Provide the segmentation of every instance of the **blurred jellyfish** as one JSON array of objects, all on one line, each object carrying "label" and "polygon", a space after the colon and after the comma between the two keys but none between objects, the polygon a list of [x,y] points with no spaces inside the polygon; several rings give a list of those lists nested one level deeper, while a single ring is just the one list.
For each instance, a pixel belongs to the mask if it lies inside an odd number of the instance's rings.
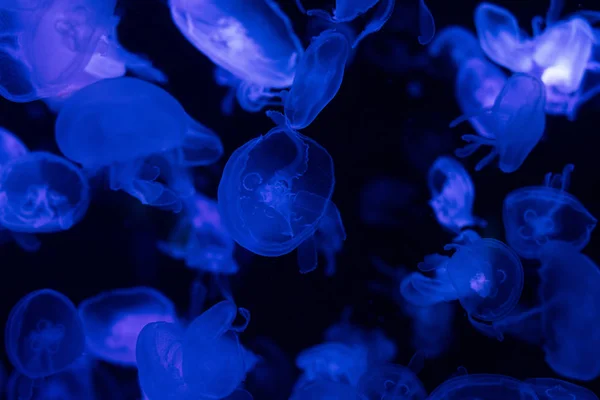
[{"label": "blurred jellyfish", "polygon": [[454,127],[460,123],[473,118],[486,116],[485,121],[489,136],[463,135],[462,139],[470,144],[456,151],[456,155],[461,158],[467,157],[484,145],[492,147],[492,151],[478,163],[475,169],[479,171],[498,156],[500,170],[508,174],[517,170],[542,137],[545,129],[545,88],[543,83],[533,76],[517,73],[507,80],[502,90],[491,107],[481,109],[474,114],[462,116],[452,122],[449,126]]},{"label": "blurred jellyfish", "polygon": [[516,379],[503,375],[481,374],[474,374],[460,376],[449,379],[436,388],[427,398],[428,400],[457,399],[464,399],[501,400],[509,399],[536,400],[538,399],[534,390],[528,385]]},{"label": "blurred jellyfish", "polygon": [[360,213],[361,219],[365,224],[370,225],[396,226],[401,224],[403,220],[402,215],[417,199],[417,190],[415,186],[407,182],[389,177],[378,177],[363,185],[360,191]]},{"label": "blurred jellyfish", "polygon": [[583,400],[598,400],[597,396],[589,390],[585,388],[575,384],[558,379],[548,378],[531,378],[524,381],[527,384],[531,385],[540,400],[566,400],[570,399]]},{"label": "blurred jellyfish", "polygon": [[326,227],[327,232],[345,232],[336,206],[331,200],[335,181],[332,159],[328,152],[315,141],[296,132],[283,125],[279,125],[264,135],[250,141],[235,151],[226,164],[219,186],[218,195],[219,211],[223,223],[235,241],[243,247],[259,255],[274,257],[289,253],[297,248],[300,271],[304,273],[314,270],[317,265],[317,249],[327,245],[315,235],[323,223],[334,224]]},{"label": "blurred jellyfish", "polygon": [[110,174],[110,185],[113,190],[122,190],[146,204],[178,212],[182,206],[182,198],[191,196],[194,189],[185,167],[208,165],[219,159],[223,151],[220,139],[210,130],[191,118],[175,98],[158,87],[143,81],[131,78],[118,78],[100,81],[81,90],[67,101],[58,116],[56,123],[56,141],[63,154],[92,172],[108,167]]},{"label": "blurred jellyfish", "polygon": [[12,309],[6,325],[5,336],[6,352],[11,363],[20,374],[28,378],[34,379],[47,377],[67,369],[83,354],[85,343],[85,335],[81,321],[73,304],[67,297],[51,289],[43,289],[30,293],[21,299]]},{"label": "blurred jellyfish", "polygon": [[83,0],[72,1],[54,0],[32,2],[27,0],[12,0],[8,4],[0,6],[3,17],[1,36],[11,45],[0,45],[1,72],[0,77],[0,95],[14,102],[24,102],[48,98],[61,99],[90,84],[102,79],[123,76],[128,67],[142,76],[159,81],[166,81],[165,75],[154,69],[148,61],[128,52],[119,45],[116,35],[116,27],[119,21],[118,17],[113,16],[116,0],[101,1]]},{"label": "blurred jellyfish", "polygon": [[428,178],[428,183],[432,198],[429,202],[439,223],[444,227],[454,232],[460,232],[463,228],[476,225],[485,226],[487,222],[472,215],[472,211],[475,195],[475,191],[473,183],[468,173],[460,163],[452,158],[443,156],[437,158],[430,168]]},{"label": "blurred jellyfish", "polygon": [[381,364],[372,367],[361,377],[357,387],[358,391],[364,396],[365,400],[379,400],[383,399],[396,400],[423,400],[428,396],[422,384],[416,374],[421,371],[411,369],[412,366],[406,367],[395,364]]},{"label": "blurred jellyfish", "polygon": [[233,240],[222,223],[218,208],[217,202],[199,193],[195,193],[191,198],[187,199],[184,204],[184,212],[180,218],[168,241],[159,243],[159,249],[174,258],[183,260],[189,268],[204,272],[229,275],[237,273],[239,267],[233,256],[235,245]]},{"label": "blurred jellyfish", "polygon": [[231,86],[242,108],[250,112],[258,111],[268,104],[278,93],[272,89],[284,89],[292,84],[297,65],[303,53],[302,45],[293,30],[291,22],[275,2],[271,0],[257,1],[250,5],[243,0],[197,0],[193,1],[181,0],[169,0],[173,20],[183,35],[199,50],[218,66],[217,82],[222,85]]},{"label": "blurred jellyfish", "polygon": [[296,385],[296,389],[307,382],[325,380],[348,383],[352,386],[356,386],[360,378],[368,368],[367,350],[364,346],[358,345],[350,346],[342,343],[328,342],[313,346],[301,352],[296,359],[296,366],[304,372]]},{"label": "blurred jellyfish", "polygon": [[115,289],[84,300],[79,306],[79,315],[83,324],[86,335],[87,349],[93,356],[113,364],[135,367],[136,363],[135,354],[137,337],[144,326],[152,322],[174,322],[176,318],[175,308],[172,302],[162,294],[154,289],[143,287],[135,287],[127,289]]},{"label": "blurred jellyfish", "polygon": [[249,372],[244,385],[257,399],[288,400],[290,396],[294,382],[296,372],[292,363],[287,354],[272,340],[268,338],[260,337],[251,342],[249,346],[252,351],[258,355],[258,360],[255,366]]},{"label": "blurred jellyfish", "polygon": [[520,188],[508,194],[504,200],[503,215],[507,243],[522,257],[529,259],[539,258],[542,245],[552,240],[558,240],[569,243],[578,250],[584,249],[590,239],[590,235],[596,225],[597,221],[575,197],[567,192],[570,180],[570,175],[574,168],[573,164],[569,164],[564,167],[562,174],[547,173],[544,185]]},{"label": "blurred jellyfish", "polygon": [[459,26],[452,25],[439,31],[428,47],[428,54],[432,57],[444,57],[452,61],[455,67],[459,68],[471,59],[482,59],[484,55],[477,39],[471,32]]},{"label": "blurred jellyfish", "polygon": [[289,400],[314,400],[318,399],[337,400],[362,400],[362,397],[354,387],[346,383],[329,381],[324,379],[308,382],[294,390]]}]

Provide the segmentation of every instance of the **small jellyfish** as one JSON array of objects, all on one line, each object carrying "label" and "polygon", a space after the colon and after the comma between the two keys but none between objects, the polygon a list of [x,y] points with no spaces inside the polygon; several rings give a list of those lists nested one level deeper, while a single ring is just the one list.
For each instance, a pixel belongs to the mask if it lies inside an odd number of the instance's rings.
[{"label": "small jellyfish", "polygon": [[0,225],[13,232],[34,233],[46,233],[67,230],[80,221],[85,214],[89,204],[89,188],[87,180],[76,166],[63,158],[46,152],[31,152],[4,165],[0,173]]},{"label": "small jellyfish", "polygon": [[56,141],[63,154],[93,173],[108,166],[111,189],[125,191],[145,204],[178,212],[182,206],[182,199],[191,195],[194,189],[185,168],[211,164],[221,157],[223,150],[220,140],[214,133],[190,117],[176,99],[159,87],[135,78],[117,78],[100,81],[79,91],[65,103],[56,120]]},{"label": "small jellyfish", "polygon": [[231,93],[235,92],[241,107],[250,112],[257,112],[270,102],[272,98],[277,96],[276,89],[284,89],[292,85],[297,65],[303,53],[303,48],[292,27],[291,21],[273,0],[254,1],[251,5],[243,0],[169,0],[171,15],[176,25],[189,42],[214,62],[219,67],[220,84],[232,86]]},{"label": "small jellyfish", "polygon": [[308,382],[295,390],[289,400],[315,400],[319,399],[336,400],[363,400],[363,398],[355,388],[346,383],[329,381],[325,379],[309,382]]},{"label": "small jellyfish", "polygon": [[259,255],[274,257],[289,253],[297,248],[300,271],[304,273],[314,270],[317,265],[317,251],[319,239],[314,235],[325,217],[328,224],[335,224],[338,228],[326,227],[331,232],[343,232],[343,225],[336,207],[331,200],[335,179],[332,159],[328,152],[313,140],[294,131],[283,125],[279,125],[264,135],[250,141],[235,151],[228,160],[219,185],[218,196],[219,212],[224,224],[234,240],[243,247]]},{"label": "small jellyfish", "polygon": [[367,348],[361,345],[355,345],[351,346],[341,343],[330,342],[313,346],[303,351],[296,357],[296,366],[303,371],[303,376],[297,386],[301,386],[303,382],[316,381],[324,379],[339,382],[346,382],[353,386],[357,384],[359,379],[368,368],[367,352]]},{"label": "small jellyfish", "polygon": [[540,400],[598,400],[598,397],[594,393],[587,389],[578,385],[558,379],[550,378],[531,378],[524,381],[525,383],[530,385],[536,393],[539,399]]},{"label": "small jellyfish", "polygon": [[127,289],[117,289],[105,292],[85,300],[79,305],[79,315],[83,324],[86,335],[87,349],[93,356],[113,364],[136,367],[136,343],[138,335],[144,326],[152,322],[174,322],[176,318],[175,308],[172,302],[162,294],[154,289],[143,287],[136,287]]},{"label": "small jellyfish", "polygon": [[21,299],[12,309],[6,325],[5,336],[6,352],[11,363],[20,374],[32,379],[43,378],[60,372],[68,368],[82,355],[85,345],[85,334],[82,323],[72,302],[62,294],[50,289],[43,289],[30,293]]},{"label": "small jellyfish", "polygon": [[394,364],[382,364],[370,367],[368,371],[361,377],[357,387],[358,391],[364,396],[365,400],[423,400],[427,397],[427,393],[424,388],[422,383],[416,375],[420,371],[413,371],[410,367]]},{"label": "small jellyfish", "polygon": [[198,192],[184,202],[184,212],[172,233],[168,241],[159,243],[159,249],[174,258],[184,260],[188,268],[206,272],[230,275],[238,272],[239,267],[233,256],[235,244],[222,222],[216,201],[208,198]]},{"label": "small jellyfish", "polygon": [[429,202],[439,223],[444,227],[454,232],[460,232],[463,228],[476,225],[485,226],[485,221],[473,216],[472,211],[475,195],[475,191],[473,183],[468,173],[460,163],[452,158],[444,156],[441,156],[434,162],[429,171],[428,180],[429,189],[432,195],[432,199]]},{"label": "small jellyfish", "polygon": [[570,175],[574,168],[573,164],[569,164],[564,167],[562,174],[547,173],[544,185],[520,188],[508,194],[504,200],[503,215],[507,243],[523,258],[532,259],[539,258],[541,247],[550,240],[558,240],[569,243],[578,250],[583,249],[590,240],[590,236],[597,223],[597,219],[593,217],[577,198],[567,192],[570,180]]},{"label": "small jellyfish", "polygon": [[538,143],[544,133],[546,121],[545,108],[545,87],[541,81],[533,76],[517,73],[508,79],[502,90],[491,107],[483,108],[474,114],[461,116],[450,124],[451,128],[464,121],[477,117],[485,117],[486,123],[490,130],[488,137],[473,135],[463,135],[462,139],[470,144],[456,151],[456,155],[461,158],[471,155],[482,145],[491,146],[492,151],[478,163],[475,169],[479,171],[498,156],[500,170],[506,173],[514,172],[520,167],[528,155]]},{"label": "small jellyfish", "polygon": [[474,374],[455,377],[447,380],[435,389],[427,398],[429,400],[465,399],[500,400],[512,399],[531,400],[537,400],[538,398],[534,390],[528,385],[514,378],[502,375],[482,374]]}]

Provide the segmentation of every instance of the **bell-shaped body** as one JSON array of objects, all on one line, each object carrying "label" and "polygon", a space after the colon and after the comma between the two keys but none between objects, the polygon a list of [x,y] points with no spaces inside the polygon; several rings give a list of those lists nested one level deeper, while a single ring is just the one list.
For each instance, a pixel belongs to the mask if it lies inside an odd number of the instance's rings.
[{"label": "bell-shaped body", "polygon": [[9,162],[25,155],[29,151],[27,148],[18,137],[9,131],[5,129],[0,127],[0,170]]},{"label": "bell-shaped body", "polygon": [[571,172],[573,168],[573,164],[567,164],[562,173],[554,176],[550,172],[546,177],[546,183],[541,186],[526,187],[513,191],[506,196],[503,207],[503,218],[506,234],[507,243],[522,257],[529,259],[539,258],[541,247],[550,240],[557,240],[569,243],[580,251],[589,243],[591,231],[595,228],[597,221],[580,202],[577,198],[567,192]]},{"label": "bell-shaped body", "polygon": [[190,268],[212,273],[225,274],[234,274],[240,269],[233,256],[235,245],[233,240],[222,223],[218,208],[217,202],[199,193],[195,193],[192,197],[186,200],[183,214],[171,235],[168,242],[159,242],[159,249],[174,258],[185,260],[186,265]]},{"label": "bell-shaped body", "polygon": [[485,221],[478,219],[471,214],[475,196],[475,191],[473,183],[468,173],[460,163],[452,158],[444,156],[440,156],[433,164],[430,168],[428,178],[428,183],[432,198],[429,202],[439,223],[444,227],[454,232],[459,232],[464,228],[468,226],[481,225],[485,225]]},{"label": "bell-shaped body", "polygon": [[436,388],[428,397],[429,400],[449,400],[470,399],[493,400],[519,399],[522,400],[538,400],[535,391],[528,385],[516,379],[502,375],[480,374],[475,374],[471,375],[464,375],[452,378],[446,381]]},{"label": "bell-shaped body", "polygon": [[369,367],[371,368],[361,377],[357,387],[358,391],[364,396],[365,400],[379,400],[383,399],[396,400],[423,400],[428,396],[420,380],[410,368],[394,364],[382,364]]},{"label": "bell-shaped body", "polygon": [[312,382],[308,382],[295,390],[289,400],[315,400],[319,399],[336,400],[362,400],[362,397],[356,389],[347,383],[328,381],[330,380],[322,379]]},{"label": "bell-shaped body", "polygon": [[322,379],[349,383],[354,387],[362,375],[367,369],[367,349],[362,346],[350,346],[340,343],[331,342],[317,345],[303,351],[296,357],[296,366],[304,372],[302,381],[317,381]]},{"label": "bell-shaped body", "polygon": [[587,389],[578,385],[558,379],[548,378],[531,378],[524,381],[525,383],[530,385],[537,394],[539,400],[566,400],[570,399],[583,400],[598,400],[598,397],[594,393]]},{"label": "bell-shaped body", "polygon": [[[142,203],[177,211],[181,210],[181,198],[191,195],[193,188],[184,167],[212,164],[222,155],[223,149],[219,138],[211,131],[188,116],[178,101],[161,88],[135,78],[118,78],[100,81],[79,91],[65,103],[56,121],[56,142],[65,156],[89,169],[110,168],[110,185],[113,190],[120,189],[139,199]],[[158,175],[166,181],[167,185],[157,182]]]},{"label": "bell-shaped body", "polygon": [[87,350],[94,356],[110,363],[125,366],[136,366],[136,342],[139,334],[144,326],[152,322],[174,322],[176,318],[175,308],[172,302],[159,292],[153,289],[144,287],[135,287],[128,289],[117,289],[105,292],[85,300],[78,306],[79,314],[86,333]]},{"label": "bell-shaped body", "polygon": [[6,351],[9,359],[18,372],[32,379],[40,378],[52,375],[68,368],[82,355],[85,345],[85,334],[75,306],[67,297],[51,289],[44,289],[32,292],[21,299],[12,309],[6,325],[5,336]]},{"label": "bell-shaped body", "polygon": [[297,248],[301,273],[315,270],[317,263],[317,244],[314,234],[325,215],[330,216],[335,223],[342,225],[336,206],[330,201],[335,183],[332,159],[328,152],[315,141],[296,132],[284,125],[279,125],[264,135],[252,140],[236,150],[226,164],[219,186],[218,196],[219,210],[223,223],[235,241],[246,249],[263,256],[279,256],[290,252]]},{"label": "bell-shaped body", "polygon": [[16,159],[3,166],[0,175],[0,223],[3,227],[16,232],[36,233],[55,232],[69,229],[85,215],[89,204],[89,188],[87,180],[76,166],[63,158],[46,152],[32,152]]},{"label": "bell-shaped body", "polygon": [[468,61],[473,58],[482,59],[484,56],[478,41],[471,31],[459,26],[452,25],[439,31],[427,48],[428,54],[433,57],[441,57],[443,56],[452,61],[455,67],[459,68]]},{"label": "bell-shaped body", "polygon": [[481,145],[492,146],[492,151],[477,164],[476,170],[480,170],[497,156],[499,157],[499,168],[506,173],[514,172],[521,166],[527,156],[537,144],[544,133],[546,120],[545,109],[546,90],[543,83],[534,76],[517,73],[508,79],[502,90],[491,107],[482,109],[473,115],[464,115],[451,123],[451,128],[463,121],[488,114],[486,125],[490,130],[488,137],[472,135],[465,135],[461,138],[470,144],[456,151],[456,155],[462,158],[473,154]]},{"label": "bell-shaped body", "polygon": [[304,54],[298,66],[294,80],[290,90],[285,96],[284,109],[285,115],[293,129],[302,129],[310,125],[323,109],[336,95],[342,83],[346,64],[351,53],[349,43],[345,35],[334,30],[326,30],[313,40]]}]

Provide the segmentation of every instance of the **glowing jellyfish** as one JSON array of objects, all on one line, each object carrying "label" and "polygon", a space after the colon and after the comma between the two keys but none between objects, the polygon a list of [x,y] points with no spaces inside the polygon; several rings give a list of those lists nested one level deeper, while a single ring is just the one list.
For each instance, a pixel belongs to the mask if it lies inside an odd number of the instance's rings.
[{"label": "glowing jellyfish", "polygon": [[366,370],[368,366],[367,356],[367,349],[360,345],[349,346],[345,344],[332,342],[316,345],[303,351],[296,357],[296,366],[303,371],[302,382],[317,381],[322,379],[334,381],[347,382],[355,386],[362,375]]},{"label": "glowing jellyfish", "polygon": [[477,39],[471,32],[459,26],[450,26],[440,31],[429,45],[427,49],[429,55],[433,57],[438,57],[445,56],[450,59],[457,68],[461,67],[463,64],[473,58],[482,59],[484,55]]},{"label": "glowing jellyfish", "polygon": [[368,371],[361,377],[357,387],[358,391],[364,396],[365,400],[379,400],[383,399],[396,400],[423,400],[428,396],[422,384],[416,374],[420,371],[413,371],[410,366],[406,367],[395,364],[382,364],[370,367]]},{"label": "glowing jellyfish", "polygon": [[99,1],[87,0],[68,1],[58,0],[33,2],[25,0],[14,0],[6,6],[0,6],[0,11],[3,11],[3,27],[10,26],[9,32],[2,32],[3,39],[11,44],[0,46],[0,95],[14,102],[26,102],[44,98],[64,98],[77,90],[101,79],[123,76],[128,66],[143,76],[160,81],[165,81],[164,75],[151,67],[150,63],[139,57],[129,53],[120,46],[116,37],[116,27],[120,19],[113,16],[116,0]]},{"label": "glowing jellyfish", "polygon": [[473,216],[472,211],[475,196],[473,183],[468,173],[459,162],[449,157],[441,156],[434,162],[429,171],[428,183],[432,198],[429,202],[439,223],[446,228],[454,232],[460,232],[464,227],[480,225],[485,226],[486,222]]},{"label": "glowing jellyfish", "polygon": [[6,352],[11,363],[19,373],[29,378],[33,379],[46,377],[67,369],[82,355],[85,345],[85,334],[75,306],[67,297],[51,289],[43,289],[30,293],[21,299],[12,309],[6,325],[5,336]]},{"label": "glowing jellyfish", "polygon": [[144,326],[152,322],[174,322],[176,318],[175,308],[172,302],[159,292],[153,289],[144,287],[135,287],[128,289],[115,289],[84,300],[79,306],[79,314],[86,333],[87,350],[94,356],[108,362],[124,366],[136,366],[135,348],[138,335]]},{"label": "glowing jellyfish", "polygon": [[567,400],[571,399],[576,400],[598,400],[598,397],[594,393],[587,389],[578,385],[558,379],[548,378],[533,378],[531,379],[527,379],[523,382],[532,386],[540,400]]},{"label": "glowing jellyfish", "polygon": [[250,141],[235,151],[226,164],[219,186],[218,196],[219,210],[223,223],[235,241],[245,248],[259,255],[274,257],[289,253],[297,248],[300,271],[304,273],[314,270],[317,265],[317,249],[320,245],[315,234],[324,218],[330,218],[326,221],[340,226],[332,231],[343,232],[343,226],[336,207],[331,200],[335,180],[332,159],[326,150],[313,140],[298,133],[280,124],[264,135]]},{"label": "glowing jellyfish", "polygon": [[589,243],[591,233],[596,225],[597,221],[575,197],[567,192],[571,173],[574,167],[571,163],[563,168],[563,173],[554,175],[550,172],[546,175],[544,185],[520,188],[508,194],[504,200],[503,215],[507,243],[522,257],[529,259],[539,258],[541,248],[547,241],[558,240],[569,243],[580,251]]},{"label": "glowing jellyfish", "polygon": [[87,180],[76,166],[61,157],[45,152],[31,152],[4,165],[0,174],[0,224],[5,228],[13,232],[34,233],[46,233],[67,230],[77,223],[86,213],[89,203],[89,189]]},{"label": "glowing jellyfish", "polygon": [[521,166],[525,159],[541,139],[545,129],[545,88],[543,83],[533,76],[517,73],[508,79],[502,90],[491,107],[485,108],[474,114],[461,116],[450,124],[451,128],[471,118],[486,116],[486,124],[490,130],[488,137],[473,135],[463,135],[462,139],[469,143],[464,148],[456,150],[456,155],[462,158],[473,154],[481,145],[492,146],[492,151],[476,165],[476,170],[480,170],[498,156],[499,160],[499,168],[506,173],[514,172]]},{"label": "glowing jellyfish", "polygon": [[538,399],[534,390],[528,385],[516,379],[503,375],[481,374],[473,374],[471,375],[463,375],[449,379],[436,388],[429,396],[428,399],[433,400],[460,399],[475,398],[483,400],[502,400],[509,399],[536,400]]},{"label": "glowing jellyfish", "polygon": [[1,127],[0,128],[0,170],[9,162],[13,160],[17,159],[25,155],[29,150],[16,135],[9,131]]},{"label": "glowing jellyfish", "polygon": [[[56,141],[63,154],[92,172],[109,167],[111,189],[124,191],[146,204],[178,212],[182,206],[181,198],[190,196],[194,189],[185,168],[213,163],[222,156],[223,149],[219,138],[211,131],[190,117],[175,98],[159,87],[134,78],[119,78],[100,81],[79,91],[65,103],[56,121]],[[160,177],[166,184],[156,181]]]},{"label": "glowing jellyfish", "polygon": [[253,2],[251,6],[245,0],[197,0],[193,1],[181,0],[170,0],[171,15],[175,23],[183,35],[198,49],[223,70],[219,72],[221,84],[233,86],[239,103],[247,111],[259,111],[276,94],[272,89],[283,89],[289,87],[292,83],[298,62],[303,53],[303,49],[289,19],[274,1],[268,0]]},{"label": "glowing jellyfish", "polygon": [[309,382],[295,390],[289,400],[312,400],[316,399],[339,400],[362,400],[362,397],[354,387],[346,383],[338,382],[334,382],[323,379],[320,380]]}]

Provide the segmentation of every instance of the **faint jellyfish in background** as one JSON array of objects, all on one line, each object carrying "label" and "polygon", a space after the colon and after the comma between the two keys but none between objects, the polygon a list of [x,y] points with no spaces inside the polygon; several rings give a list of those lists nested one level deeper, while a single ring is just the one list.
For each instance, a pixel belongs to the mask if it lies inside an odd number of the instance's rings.
[{"label": "faint jellyfish in background", "polygon": [[537,400],[538,398],[534,390],[527,384],[514,378],[502,375],[484,374],[469,374],[451,378],[440,385],[430,393],[428,399],[432,400],[473,398],[489,400],[521,399],[522,400]]},{"label": "faint jellyfish in background", "polygon": [[260,337],[251,341],[248,347],[257,355],[258,360],[255,366],[250,370],[243,386],[250,391],[258,399],[288,400],[290,396],[296,374],[295,368],[288,356],[273,340],[264,337]]},{"label": "faint jellyfish in background", "polygon": [[49,99],[50,103],[56,105],[75,91],[101,79],[123,76],[128,67],[142,76],[159,81],[166,81],[165,75],[153,68],[149,62],[124,50],[119,44],[116,35],[116,27],[119,21],[118,17],[113,16],[116,0],[110,0],[101,2],[89,0],[66,1],[57,0],[32,3],[17,0],[0,8],[3,12],[3,28],[8,31],[0,32],[4,40],[0,48],[1,69],[0,78],[0,94],[9,100],[17,102],[25,102],[41,99]]},{"label": "faint jellyfish in background", "polygon": [[461,158],[471,155],[483,145],[492,147],[491,151],[474,168],[479,171],[497,157],[499,157],[499,169],[507,174],[516,171],[522,164],[541,138],[544,132],[546,123],[545,106],[545,88],[543,83],[533,76],[517,73],[508,79],[505,85],[492,106],[487,108],[482,108],[476,113],[459,117],[451,123],[449,127],[455,127],[460,123],[476,117],[484,117],[489,136],[463,135],[462,139],[469,143],[464,147],[456,150],[456,155]]},{"label": "faint jellyfish in background", "polygon": [[58,232],[67,230],[80,221],[86,213],[89,203],[89,188],[87,179],[77,167],[64,158],[45,152],[30,152],[3,165],[0,174],[0,225],[14,233],[20,245],[29,250],[34,250],[39,247],[39,243],[35,237],[29,234]]},{"label": "faint jellyfish in background", "polygon": [[440,30],[427,49],[429,56],[436,58],[443,57],[451,61],[456,68],[459,68],[468,61],[474,58],[479,59],[483,59],[484,55],[477,39],[470,31],[462,27],[453,25]]},{"label": "faint jellyfish in background", "polygon": [[80,316],[86,335],[87,350],[95,357],[107,362],[127,367],[136,367],[136,340],[143,327],[149,323],[162,321],[171,323],[176,320],[175,308],[172,302],[162,294],[154,289],[143,287],[135,287],[126,289],[114,289],[84,300],[78,307]]},{"label": "faint jellyfish in background", "polygon": [[525,383],[530,385],[536,393],[539,400],[567,400],[571,399],[580,400],[598,400],[598,397],[591,391],[581,386],[558,379],[550,378],[532,378],[524,380]]},{"label": "faint jellyfish in background", "polygon": [[[291,21],[273,0],[268,0],[253,2],[251,6],[241,0],[169,0],[171,15],[176,25],[189,42],[214,62],[219,70],[216,74],[218,84],[232,87],[229,97],[230,100],[234,91],[241,107],[248,112],[256,112],[270,103],[272,98],[277,96],[277,90],[284,89],[292,84],[297,64],[303,53],[303,48],[292,27]],[[231,102],[226,99],[223,104],[225,112],[232,109]]]},{"label": "faint jellyfish in background", "polygon": [[203,272],[228,275],[238,273],[239,267],[234,258],[235,243],[227,231],[221,220],[217,202],[199,193],[195,194],[184,202],[184,210],[168,241],[159,243],[159,249],[168,255],[176,259],[184,260],[187,267]]},{"label": "faint jellyfish in background", "polygon": [[393,226],[400,226],[404,220],[403,214],[410,210],[417,199],[418,195],[416,187],[408,182],[386,176],[375,178],[363,185],[360,192],[360,214],[362,222],[368,225]]},{"label": "faint jellyfish in background", "polygon": [[194,192],[193,183],[186,168],[212,164],[222,156],[223,149],[220,139],[210,130],[191,118],[175,98],[161,88],[141,80],[132,78],[119,78],[100,81],[79,91],[65,103],[56,121],[56,140],[61,152],[70,159],[81,164],[92,174],[108,168],[111,189],[125,191],[145,204],[177,212],[181,210],[183,198],[191,196]]},{"label": "faint jellyfish in background", "polygon": [[305,273],[314,270],[317,265],[317,249],[325,245],[322,239],[314,235],[322,223],[333,224],[327,227],[327,232],[344,232],[343,225],[336,207],[331,200],[335,181],[332,159],[328,152],[313,140],[294,131],[283,125],[279,125],[264,135],[250,141],[235,151],[226,164],[219,186],[218,196],[219,210],[223,223],[235,241],[243,247],[259,255],[273,257],[283,255],[297,249],[300,272]]},{"label": "faint jellyfish in background", "polygon": [[452,158],[445,156],[441,156],[434,162],[429,171],[428,180],[429,189],[432,195],[432,199],[429,202],[439,223],[444,227],[458,234],[464,227],[483,226],[487,225],[485,221],[472,215],[472,210],[475,197],[475,191],[473,183],[468,173],[460,163]]},{"label": "faint jellyfish in background", "polygon": [[[11,363],[20,374],[31,379],[37,379],[47,377],[67,369],[82,355],[85,345],[85,332],[74,305],[67,297],[51,289],[43,289],[30,293],[21,299],[12,309],[6,325],[5,336],[6,352]],[[29,380],[28,383],[30,387],[34,383]]]},{"label": "faint jellyfish in background", "polygon": [[427,397],[427,393],[417,375],[423,367],[423,355],[417,352],[407,367],[396,364],[382,364],[373,366],[361,377],[357,387],[358,391],[364,396],[365,400],[423,400]]},{"label": "faint jellyfish in background", "polygon": [[295,389],[290,398],[290,400],[312,400],[317,399],[340,400],[362,400],[362,397],[356,389],[347,383],[330,381],[325,379],[320,379],[320,380],[309,382]]},{"label": "faint jellyfish in background", "polygon": [[522,257],[529,259],[539,258],[542,246],[549,241],[558,240],[569,243],[578,250],[582,250],[589,242],[591,233],[597,224],[597,219],[590,214],[577,198],[567,192],[570,181],[570,175],[574,168],[573,164],[567,164],[564,168],[562,174],[547,173],[544,185],[538,186],[524,187],[511,192],[505,198],[503,208],[503,218],[507,243]]}]

